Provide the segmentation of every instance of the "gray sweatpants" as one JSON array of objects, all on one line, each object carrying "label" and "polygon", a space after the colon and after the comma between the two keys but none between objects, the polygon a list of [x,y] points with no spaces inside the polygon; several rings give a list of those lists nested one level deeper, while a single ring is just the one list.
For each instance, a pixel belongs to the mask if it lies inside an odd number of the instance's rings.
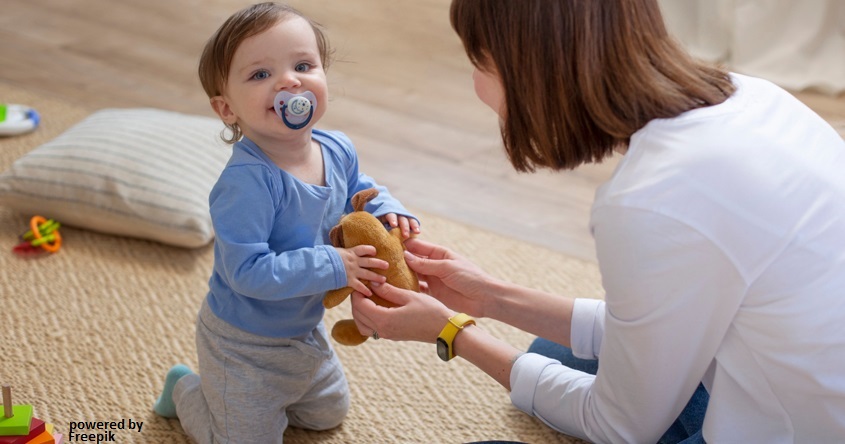
[{"label": "gray sweatpants", "polygon": [[349,406],[349,390],[342,367],[329,342],[322,322],[308,337],[296,339],[262,337],[241,330],[216,317],[204,301],[198,317],[196,338],[199,361],[199,375],[194,374],[182,377],[174,387],[173,397],[182,427],[190,437],[200,444],[213,443],[281,443],[283,434],[288,425],[315,430],[323,430],[337,427],[347,414]]}]

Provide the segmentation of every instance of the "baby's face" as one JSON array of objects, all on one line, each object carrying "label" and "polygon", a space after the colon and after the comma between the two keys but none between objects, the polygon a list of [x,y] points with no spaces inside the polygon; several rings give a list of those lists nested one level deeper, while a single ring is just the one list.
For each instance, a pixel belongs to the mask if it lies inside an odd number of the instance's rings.
[{"label": "baby's face", "polygon": [[[293,16],[282,21],[265,31],[243,41],[234,54],[223,99],[231,110],[229,118],[239,125],[247,137],[256,142],[269,137],[274,138],[290,136],[292,131],[303,131],[311,128],[324,115],[328,101],[326,75],[322,64],[315,34],[307,21],[301,17]],[[295,95],[309,90],[315,95],[317,106],[309,124],[301,130],[294,130],[286,127],[274,109],[274,99],[280,91],[287,91]]]}]

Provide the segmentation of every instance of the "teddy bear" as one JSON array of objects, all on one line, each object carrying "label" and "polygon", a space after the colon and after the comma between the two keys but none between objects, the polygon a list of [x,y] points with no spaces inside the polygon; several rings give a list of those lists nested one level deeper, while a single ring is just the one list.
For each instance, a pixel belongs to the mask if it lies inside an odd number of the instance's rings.
[{"label": "teddy bear", "polygon": [[[386,277],[386,282],[399,288],[419,291],[419,283],[417,275],[407,265],[404,259],[404,246],[401,230],[397,227],[388,231],[378,219],[364,209],[367,203],[380,194],[377,189],[371,188],[356,193],[352,199],[353,212],[343,216],[335,227],[330,232],[330,239],[333,246],[341,248],[350,248],[360,245],[373,245],[377,252],[376,257],[390,263],[388,270],[374,269],[373,271]],[[351,346],[358,345],[368,340],[368,336],[361,335],[352,319],[338,321],[333,327],[331,335],[339,344]],[[330,309],[342,303],[352,292],[351,286],[328,291],[323,300],[324,307]],[[378,305],[389,307],[396,306],[374,294],[369,298]],[[364,281],[365,285],[369,286],[369,281]]]}]

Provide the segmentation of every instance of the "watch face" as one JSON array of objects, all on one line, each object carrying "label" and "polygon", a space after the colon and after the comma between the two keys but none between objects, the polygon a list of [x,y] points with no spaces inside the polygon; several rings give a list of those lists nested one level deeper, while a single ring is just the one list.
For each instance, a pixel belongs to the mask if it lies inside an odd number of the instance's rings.
[{"label": "watch face", "polygon": [[448,345],[445,340],[441,338],[437,338],[437,344],[436,342],[437,352],[438,356],[444,361],[448,361],[451,359]]}]

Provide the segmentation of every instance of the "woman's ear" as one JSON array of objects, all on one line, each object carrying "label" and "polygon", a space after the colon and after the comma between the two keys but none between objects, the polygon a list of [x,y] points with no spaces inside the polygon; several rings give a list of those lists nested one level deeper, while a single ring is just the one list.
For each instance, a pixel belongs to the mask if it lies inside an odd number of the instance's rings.
[{"label": "woman's ear", "polygon": [[215,96],[210,99],[211,107],[220,118],[223,122],[229,125],[235,124],[237,120],[237,116],[236,116],[227,102],[222,96]]}]

